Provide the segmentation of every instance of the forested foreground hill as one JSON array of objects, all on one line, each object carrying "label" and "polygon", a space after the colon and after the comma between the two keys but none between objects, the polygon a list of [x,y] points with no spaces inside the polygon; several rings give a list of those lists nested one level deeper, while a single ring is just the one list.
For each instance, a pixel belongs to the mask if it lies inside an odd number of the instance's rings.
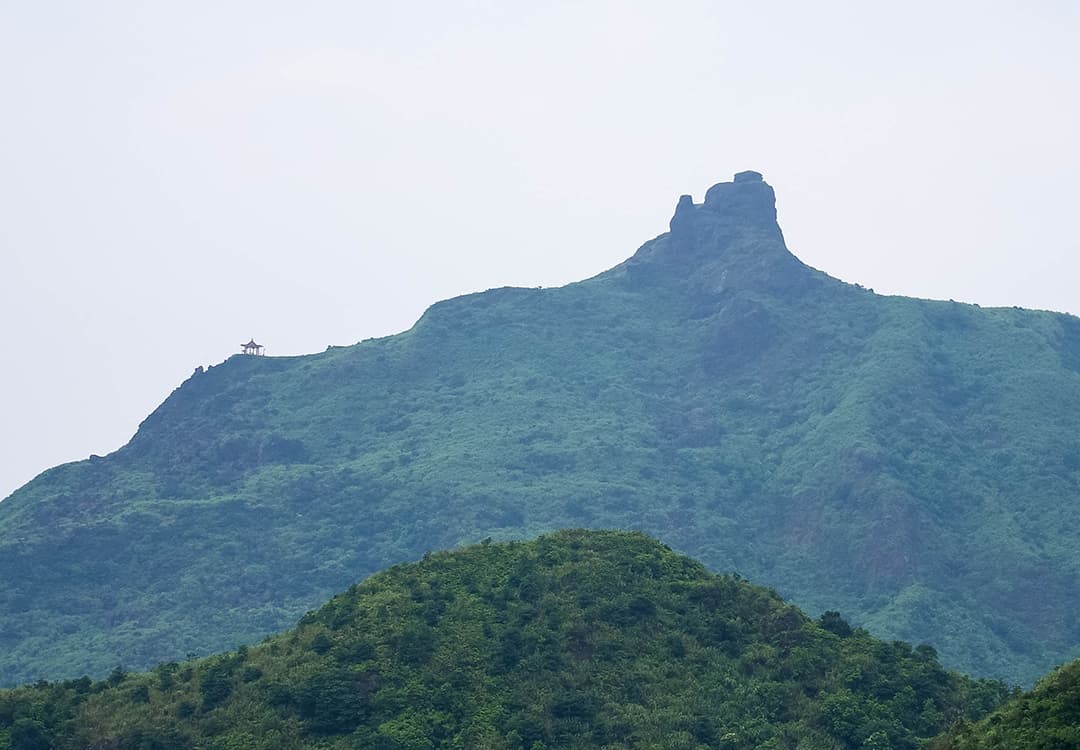
[{"label": "forested foreground hill", "polygon": [[132,668],[231,648],[287,627],[309,608],[376,570],[465,542],[534,536],[541,531],[580,526],[645,530],[718,571],[734,571],[773,587],[811,613],[839,609],[880,637],[933,644],[949,666],[1026,684],[1071,656],[1080,640],[1080,433],[1080,320],[1066,315],[879,296],[806,267],[787,251],[776,218],[772,189],[754,172],[710,188],[703,203],[680,200],[670,228],[618,267],[589,280],[555,289],[499,289],[437,303],[405,334],[298,358],[237,357],[190,378],[147,419],[129,444],[108,457],[52,468],[0,504],[0,683],[106,673],[120,662]]},{"label": "forested foreground hill", "polygon": [[0,747],[133,749],[242,748],[248,750],[310,747],[390,750],[594,748],[676,748],[908,749],[958,720],[981,717],[1006,695],[1001,683],[971,680],[941,669],[931,648],[877,641],[831,612],[816,623],[772,592],[733,577],[712,575],[697,563],[638,533],[571,531],[526,542],[483,544],[389,569],[348,590],[302,620],[296,629],[237,652],[181,664],[165,664],[144,675],[116,672],[104,682],[73,681],[0,692]]},{"label": "forested foreground hill", "polygon": [[1080,747],[1080,661],[1074,661],[1042,679],[1034,690],[1006,704],[978,723],[958,722],[949,733],[930,744],[928,750],[994,750],[1015,748],[1025,750],[1073,750]]}]

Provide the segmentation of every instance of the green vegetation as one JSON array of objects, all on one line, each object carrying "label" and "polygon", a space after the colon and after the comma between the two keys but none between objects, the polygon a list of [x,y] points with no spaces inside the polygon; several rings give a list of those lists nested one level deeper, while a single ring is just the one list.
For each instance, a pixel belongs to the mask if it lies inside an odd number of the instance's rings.
[{"label": "green vegetation", "polygon": [[1027,684],[1054,665],[1079,654],[1080,532],[1080,320],[1066,315],[879,296],[807,268],[788,253],[772,216],[771,191],[760,181],[722,187],[708,206],[680,208],[673,227],[620,266],[587,281],[556,289],[497,289],[435,304],[407,333],[302,358],[236,357],[188,380],[147,419],[129,444],[109,457],[52,468],[0,505],[0,684],[107,673],[119,663],[134,669],[254,642],[295,622],[302,613],[377,569],[483,538],[524,538],[567,527],[638,529],[659,537],[717,571],[734,571],[775,588],[808,612],[840,611],[881,638],[931,643],[950,667]]},{"label": "green vegetation", "polygon": [[960,722],[949,732],[929,745],[930,750],[996,750],[1000,748],[1022,748],[1026,750],[1074,750],[1080,746],[1080,661],[1075,661],[1051,673],[1040,681],[1034,690],[1005,705],[974,725],[967,721]]},{"label": "green vegetation", "polygon": [[912,750],[955,720],[978,718],[999,703],[1006,692],[1000,683],[971,680],[941,669],[931,648],[880,642],[846,624],[835,612],[815,623],[773,593],[730,576],[711,575],[701,566],[638,533],[571,531],[524,543],[484,544],[389,569],[348,590],[302,619],[297,629],[236,652],[181,664],[164,664],[143,675],[116,671],[105,681],[79,680],[0,692],[0,748],[218,749],[339,748],[384,750],[598,748],[716,749],[759,748]]}]

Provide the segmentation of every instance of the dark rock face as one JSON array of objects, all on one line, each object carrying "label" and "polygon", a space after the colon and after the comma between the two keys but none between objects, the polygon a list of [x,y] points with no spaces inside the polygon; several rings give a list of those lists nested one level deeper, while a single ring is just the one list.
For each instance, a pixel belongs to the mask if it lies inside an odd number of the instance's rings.
[{"label": "dark rock face", "polygon": [[670,227],[670,232],[645,245],[623,267],[631,284],[636,287],[689,283],[689,292],[697,301],[695,316],[715,312],[725,291],[731,289],[793,292],[816,283],[821,275],[805,266],[787,250],[776,216],[774,191],[757,171],[744,171],[735,175],[734,181],[719,183],[709,188],[703,204],[695,204],[689,195],[680,196]]},{"label": "dark rock face", "polygon": [[707,191],[704,204],[705,209],[727,217],[737,217],[743,221],[750,221],[768,226],[776,223],[775,197],[773,189],[762,178],[760,173],[749,171],[736,174],[733,182],[718,183]]},{"label": "dark rock face", "polygon": [[734,182],[738,183],[745,182],[763,182],[763,176],[761,173],[751,170],[741,172],[734,174]]},{"label": "dark rock face", "polygon": [[689,229],[693,222],[693,216],[695,207],[691,195],[682,195],[679,199],[675,213],[669,224],[670,229],[673,235],[682,234]]}]

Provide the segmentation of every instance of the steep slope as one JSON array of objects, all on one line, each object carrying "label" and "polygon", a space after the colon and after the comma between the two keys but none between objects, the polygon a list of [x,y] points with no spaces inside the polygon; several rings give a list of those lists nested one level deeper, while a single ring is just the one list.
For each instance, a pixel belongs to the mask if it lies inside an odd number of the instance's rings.
[{"label": "steep slope", "polygon": [[592,279],[557,289],[499,289],[437,303],[405,334],[297,358],[235,357],[188,380],[147,419],[129,444],[108,457],[51,469],[0,504],[0,661],[3,683],[108,671],[228,648],[285,627],[305,610],[373,570],[470,540],[521,537],[570,526],[640,529],[659,536],[718,571],[734,570],[770,585],[813,613],[835,608],[881,637],[934,644],[948,666],[1026,683],[1068,657],[1080,640],[1080,622],[1070,616],[1080,595],[1080,321],[1067,315],[879,296],[806,267],[787,251],[776,220],[772,189],[754,172],[710,188],[702,205],[681,198],[669,232],[647,243],[630,260]]},{"label": "steep slope", "polygon": [[816,624],[771,592],[731,577],[709,575],[704,567],[637,533],[563,532],[528,543],[490,544],[438,555],[378,574],[304,617],[297,629],[255,647],[187,664],[166,664],[145,675],[115,674],[102,684],[80,681],[0,693],[0,748],[8,736],[17,747],[88,748],[373,748],[386,749],[477,748],[537,750],[541,748],[830,748],[910,748],[958,718],[981,716],[1004,696],[1002,685],[944,672],[929,649],[878,642],[832,614]]},{"label": "steep slope", "polygon": [[1080,746],[1080,661],[1075,661],[1060,668],[1041,680],[1033,690],[1006,704],[976,724],[962,721],[930,745],[930,750],[996,750],[1000,748],[1022,748],[1026,750],[1072,750]]}]

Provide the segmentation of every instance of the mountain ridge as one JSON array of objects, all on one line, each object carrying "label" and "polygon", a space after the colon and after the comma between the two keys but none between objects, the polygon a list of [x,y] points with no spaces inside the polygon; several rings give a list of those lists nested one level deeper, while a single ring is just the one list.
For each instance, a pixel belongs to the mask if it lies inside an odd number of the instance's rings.
[{"label": "mountain ridge", "polygon": [[1070,655],[1080,634],[1063,616],[1080,587],[1079,530],[1068,509],[1080,482],[1080,423],[1080,327],[1071,316],[876,295],[801,264],[785,247],[768,184],[745,172],[740,180],[709,191],[701,205],[680,198],[670,231],[648,241],[627,261],[584,281],[552,289],[503,288],[436,303],[405,333],[294,359],[236,356],[187,380],[145,420],[129,444],[106,458],[51,469],[0,505],[0,563],[24,576],[1,583],[0,682],[106,671],[120,661],[133,667],[235,645],[282,627],[322,598],[380,567],[484,537],[518,538],[566,526],[621,527],[654,532],[718,570],[737,570],[776,588],[812,611],[837,610],[886,637],[933,643],[949,665],[1026,683]]}]

